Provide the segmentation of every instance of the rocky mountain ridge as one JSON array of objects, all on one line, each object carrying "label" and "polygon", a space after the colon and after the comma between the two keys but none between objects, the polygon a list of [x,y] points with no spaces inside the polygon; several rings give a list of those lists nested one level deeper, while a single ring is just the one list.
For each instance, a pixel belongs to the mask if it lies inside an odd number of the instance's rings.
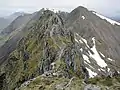
[{"label": "rocky mountain ridge", "polygon": [[23,28],[22,31],[27,31],[27,33],[17,40],[19,41],[15,48],[9,53],[7,58],[3,60],[1,64],[0,75],[0,83],[3,90],[60,90],[89,90],[87,89],[96,90],[119,90],[120,80],[119,76],[120,72],[119,64],[119,36],[119,32],[120,25],[114,25],[105,20],[102,19],[92,12],[83,7],[78,7],[75,9],[65,17],[62,15],[49,10],[43,10],[32,19],[27,24],[28,28]]}]

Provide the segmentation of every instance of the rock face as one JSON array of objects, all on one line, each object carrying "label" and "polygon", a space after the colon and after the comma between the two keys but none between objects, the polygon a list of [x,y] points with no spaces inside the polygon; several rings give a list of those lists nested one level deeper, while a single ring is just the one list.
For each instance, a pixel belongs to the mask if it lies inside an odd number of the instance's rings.
[{"label": "rock face", "polygon": [[[78,7],[70,13],[55,13],[52,11],[43,9],[39,12],[32,14],[32,18],[20,32],[15,35],[18,35],[13,37],[9,40],[1,47],[0,56],[1,63],[0,68],[0,89],[3,90],[102,90],[119,90],[120,86],[119,70],[120,70],[119,65],[119,42],[117,42],[119,37],[119,30],[120,26],[116,25],[112,25],[112,24],[102,19],[92,12],[83,7]],[[6,52],[8,48],[9,48],[9,52]],[[4,51],[4,57],[2,51]]]}]

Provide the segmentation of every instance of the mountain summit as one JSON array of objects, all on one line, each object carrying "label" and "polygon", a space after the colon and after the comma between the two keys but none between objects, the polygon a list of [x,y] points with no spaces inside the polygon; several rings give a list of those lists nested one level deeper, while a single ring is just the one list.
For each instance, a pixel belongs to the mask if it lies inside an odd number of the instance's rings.
[{"label": "mountain summit", "polygon": [[[88,10],[85,8],[80,6],[75,9],[70,13],[60,12],[56,13],[50,10],[45,10],[43,9],[38,12],[31,14],[28,19],[24,19],[23,17],[19,20],[15,19],[18,24],[14,23],[10,24],[13,26],[16,25],[16,29],[12,28],[10,29],[6,29],[8,35],[12,32],[12,39],[11,37],[1,46],[0,57],[0,89],[3,90],[107,90],[119,90],[120,82],[120,60],[119,62],[120,54],[119,31],[120,27],[118,22],[110,23],[110,19],[104,18],[98,14]],[[19,29],[19,25],[24,24],[19,22],[23,22],[24,20],[26,21],[23,28]]]}]

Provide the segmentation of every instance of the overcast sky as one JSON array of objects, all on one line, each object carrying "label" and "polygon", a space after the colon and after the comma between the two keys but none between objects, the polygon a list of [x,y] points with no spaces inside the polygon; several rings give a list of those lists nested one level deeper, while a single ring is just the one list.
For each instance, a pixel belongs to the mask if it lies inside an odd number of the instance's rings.
[{"label": "overcast sky", "polygon": [[70,11],[79,6],[83,6],[86,7],[91,10],[97,11],[97,12],[102,14],[108,16],[120,15],[120,8],[119,3],[120,5],[120,0],[0,0],[0,16],[7,15],[8,15],[16,11],[32,12],[37,11],[35,10],[39,10],[44,7],[45,8],[55,8],[59,10],[68,11]]}]

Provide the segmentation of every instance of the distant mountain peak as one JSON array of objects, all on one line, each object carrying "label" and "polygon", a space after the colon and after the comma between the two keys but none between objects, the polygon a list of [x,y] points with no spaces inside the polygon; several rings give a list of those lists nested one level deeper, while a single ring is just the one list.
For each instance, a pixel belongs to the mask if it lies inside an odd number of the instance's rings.
[{"label": "distant mountain peak", "polygon": [[79,6],[72,11],[75,11],[80,12],[85,11],[83,12],[88,11],[88,9],[82,6]]}]

